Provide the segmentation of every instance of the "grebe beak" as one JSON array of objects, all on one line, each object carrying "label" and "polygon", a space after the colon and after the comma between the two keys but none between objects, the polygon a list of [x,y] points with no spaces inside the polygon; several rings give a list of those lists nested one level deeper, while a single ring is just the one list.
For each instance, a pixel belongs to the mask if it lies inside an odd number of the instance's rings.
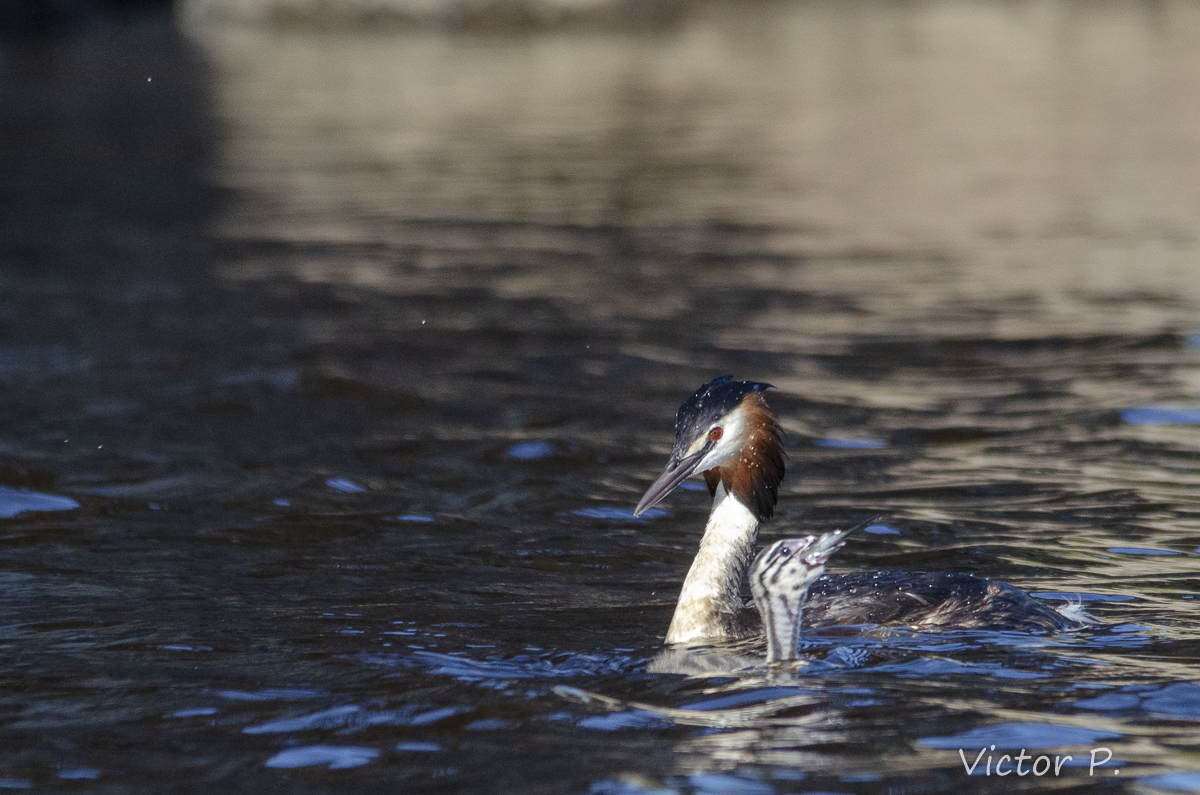
[{"label": "grebe beak", "polygon": [[696,468],[711,446],[707,445],[699,451],[678,460],[673,459],[663,472],[649,488],[639,502],[634,511],[635,518],[660,502],[686,479],[695,472]]}]

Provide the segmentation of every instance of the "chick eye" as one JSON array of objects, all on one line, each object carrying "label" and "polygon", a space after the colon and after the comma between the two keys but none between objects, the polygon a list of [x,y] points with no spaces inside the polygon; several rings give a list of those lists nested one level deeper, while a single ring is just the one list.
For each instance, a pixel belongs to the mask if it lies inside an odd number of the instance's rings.
[{"label": "chick eye", "polygon": [[722,438],[723,433],[723,429],[720,427],[714,427],[709,431],[708,438],[712,441],[717,441]]},{"label": "chick eye", "polygon": [[786,546],[785,546],[781,548],[781,554],[785,556],[787,556],[791,555],[791,553],[790,549]]}]

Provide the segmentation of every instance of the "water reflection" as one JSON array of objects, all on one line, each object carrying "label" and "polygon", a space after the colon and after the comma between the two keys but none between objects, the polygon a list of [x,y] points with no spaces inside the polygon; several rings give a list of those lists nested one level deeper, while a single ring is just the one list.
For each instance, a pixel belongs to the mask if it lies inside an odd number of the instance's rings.
[{"label": "water reflection", "polygon": [[[290,266],[300,277],[410,292],[446,289],[445,276],[510,261],[494,285],[507,295],[546,295],[593,304],[605,315],[663,316],[687,306],[682,294],[651,302],[612,286],[650,234],[669,238],[640,270],[650,279],[689,255],[739,267],[735,286],[786,289],[839,299],[796,315],[757,306],[754,343],[797,344],[849,331],[886,333],[900,316],[912,332],[1025,338],[1032,323],[1040,334],[1155,333],[1173,318],[1189,324],[1198,289],[1190,277],[1196,244],[1195,150],[1200,123],[1186,97],[1200,78],[1187,54],[1200,22],[1191,4],[1110,3],[1103,11],[1073,5],[940,2],[871,9],[814,4],[704,5],[679,31],[652,37],[576,33],[515,39],[403,34],[369,37],[200,27],[196,32],[222,68],[217,111],[244,132],[226,141],[221,179],[261,197],[226,217],[225,236],[388,246],[410,267],[374,263],[370,248],[332,262],[316,254]],[[527,269],[553,252],[584,260],[550,275]],[[715,220],[735,225],[731,236],[701,226]],[[234,271],[248,276],[265,265],[240,261]],[[706,286],[699,273],[686,286]],[[840,311],[850,299],[860,312]]]}]

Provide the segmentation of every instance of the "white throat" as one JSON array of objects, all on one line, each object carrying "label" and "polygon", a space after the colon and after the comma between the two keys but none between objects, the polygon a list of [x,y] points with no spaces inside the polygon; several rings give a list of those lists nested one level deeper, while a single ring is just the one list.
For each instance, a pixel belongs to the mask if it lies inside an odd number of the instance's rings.
[{"label": "white throat", "polygon": [[752,557],[760,522],[746,505],[726,492],[723,484],[718,484],[712,508],[701,544],[685,580],[665,639],[666,643],[687,643],[704,640],[727,640],[738,638],[738,617],[745,607],[741,598],[741,582]]}]

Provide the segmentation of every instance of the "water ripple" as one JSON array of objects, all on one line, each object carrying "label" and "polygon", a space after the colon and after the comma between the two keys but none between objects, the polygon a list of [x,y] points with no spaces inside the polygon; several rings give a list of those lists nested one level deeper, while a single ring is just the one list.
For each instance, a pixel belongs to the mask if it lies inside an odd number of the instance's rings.
[{"label": "water ripple", "polygon": [[315,766],[324,766],[331,770],[340,770],[358,767],[374,761],[381,753],[376,749],[367,747],[349,746],[312,745],[287,749],[272,756],[264,763],[266,767],[277,768],[295,768]]},{"label": "water ripple", "polygon": [[80,507],[79,503],[72,499],[54,495],[15,489],[0,485],[0,519],[11,518],[26,512],[49,512],[73,510]]}]

